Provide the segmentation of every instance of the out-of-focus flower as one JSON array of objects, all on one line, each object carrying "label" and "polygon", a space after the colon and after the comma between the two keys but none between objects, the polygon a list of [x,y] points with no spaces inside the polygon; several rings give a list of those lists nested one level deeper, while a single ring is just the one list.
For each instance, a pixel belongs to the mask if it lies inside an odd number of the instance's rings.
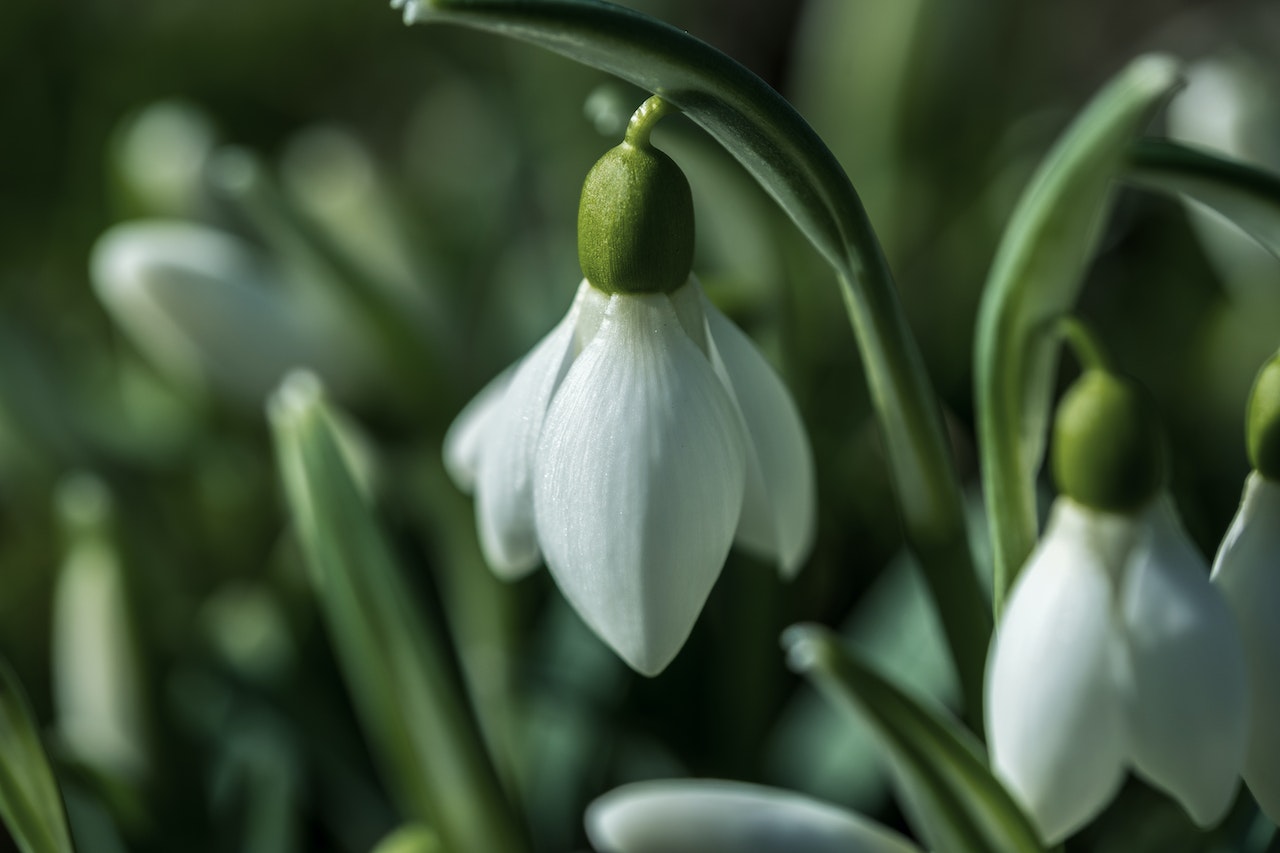
[{"label": "out-of-focus flower", "polygon": [[566,596],[590,626],[634,668],[648,675],[661,671],[683,645],[734,541],[777,559],[784,575],[797,571],[812,542],[814,496],[812,456],[798,413],[783,385],[745,335],[709,303],[688,271],[692,256],[692,210],[688,186],[675,164],[647,144],[625,143],[604,156],[587,178],[579,224],[579,250],[586,276],[567,316],[522,361],[495,380],[461,413],[445,440],[445,460],[459,487],[475,490],[480,539],[490,564],[501,577],[520,577],[544,559]]},{"label": "out-of-focus flower", "polygon": [[173,220],[144,220],[118,225],[105,232],[94,246],[90,266],[95,291],[112,316],[159,369],[186,384],[201,387],[206,383],[256,406],[291,368],[312,367],[340,390],[353,387],[356,367],[339,334],[330,334],[300,300],[295,300],[247,245],[234,236],[204,226]]},{"label": "out-of-focus flower", "polygon": [[595,800],[587,809],[585,821],[589,838],[596,849],[610,853],[788,853],[792,851],[824,853],[918,853],[919,848],[906,839],[875,822],[841,808],[793,792],[736,782],[703,779],[651,781],[626,785]]},{"label": "out-of-focus flower", "polygon": [[138,212],[148,215],[185,216],[197,212],[204,203],[203,172],[218,140],[212,121],[198,106],[181,100],[162,100],[150,104],[121,122],[114,135],[112,150],[114,167],[121,186]]},{"label": "out-of-focus flower", "polygon": [[1272,821],[1280,821],[1280,617],[1280,498],[1280,355],[1276,355],[1261,369],[1250,395],[1247,432],[1249,456],[1254,469],[1247,479],[1240,508],[1223,540],[1213,567],[1212,580],[1236,614],[1243,638],[1250,685],[1251,708],[1248,746],[1242,776],[1260,807]]},{"label": "out-of-focus flower", "polygon": [[98,772],[134,782],[148,770],[137,652],[126,593],[127,583],[110,535],[111,499],[104,485],[91,475],[81,474],[68,478],[60,487],[56,500],[70,542],[58,578],[53,604],[51,653],[54,697],[58,714],[58,731],[69,752]]},{"label": "out-of-focus flower", "polygon": [[1209,582],[1207,566],[1182,529],[1169,499],[1160,495],[1159,455],[1149,448],[1160,443],[1133,388],[1102,371],[1089,371],[1062,403],[1058,413],[1054,464],[1062,496],[1056,500],[1046,531],[1013,588],[991,648],[987,672],[987,725],[993,768],[1027,810],[1047,843],[1057,843],[1097,815],[1120,788],[1127,768],[1177,800],[1201,827],[1217,823],[1232,803],[1245,755],[1248,693],[1240,635],[1226,603]]}]

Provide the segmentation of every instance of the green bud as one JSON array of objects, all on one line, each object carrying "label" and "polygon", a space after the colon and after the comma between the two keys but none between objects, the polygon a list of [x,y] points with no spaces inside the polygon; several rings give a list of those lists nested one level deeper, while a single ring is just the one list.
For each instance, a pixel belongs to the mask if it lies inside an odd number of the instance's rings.
[{"label": "green bud", "polygon": [[1254,469],[1269,480],[1280,480],[1280,352],[1269,360],[1258,373],[1249,399],[1246,417],[1246,440],[1249,459]]},{"label": "green bud", "polygon": [[1164,481],[1165,455],[1163,437],[1153,405],[1141,387],[1114,374],[1096,368],[1086,370],[1065,394],[1057,409],[1052,460],[1053,473],[1060,491],[1081,504],[1096,510],[1131,513],[1156,496]]},{"label": "green bud", "polygon": [[580,264],[587,280],[598,289],[610,293],[670,293],[685,283],[692,267],[694,240],[694,219],[690,186],[678,166],[665,154],[642,141],[637,144],[627,141],[607,152],[588,173],[582,192],[578,221],[578,244]]}]

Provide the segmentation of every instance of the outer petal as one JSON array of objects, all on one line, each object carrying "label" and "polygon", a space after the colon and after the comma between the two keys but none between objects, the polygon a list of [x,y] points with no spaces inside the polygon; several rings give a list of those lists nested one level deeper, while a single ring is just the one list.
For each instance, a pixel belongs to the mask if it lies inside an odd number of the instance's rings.
[{"label": "outer petal", "polygon": [[784,384],[756,348],[752,341],[704,297],[704,309],[710,334],[741,409],[750,438],[747,487],[736,542],[777,559],[783,576],[794,577],[811,548],[814,536],[816,494],[812,451],[800,416]]},{"label": "outer petal", "polygon": [[533,511],[533,458],[549,403],[573,359],[575,331],[583,289],[591,290],[584,283],[567,316],[531,350],[517,366],[500,403],[488,417],[481,440],[476,471],[476,516],[482,549],[494,573],[507,579],[517,579],[537,567],[540,557]]},{"label": "outer petal", "polygon": [[1209,582],[1207,567],[1181,527],[1168,500],[1162,500],[1146,512],[1141,523],[1147,528],[1127,567],[1121,592],[1124,629],[1132,663],[1131,756],[1138,773],[1177,799],[1198,825],[1209,826],[1221,819],[1235,795],[1246,749],[1248,697],[1243,651],[1236,623],[1225,601]]},{"label": "outer petal", "polygon": [[538,449],[535,494],[538,536],[553,575],[582,618],[635,669],[649,676],[663,670],[683,644],[723,564],[738,521],[745,478],[745,435],[734,404],[707,360],[681,328],[667,296],[613,296],[597,336],[574,363],[551,405]]},{"label": "outer petal", "polygon": [[713,780],[648,781],[627,785],[600,797],[589,806],[585,816],[586,829],[593,846],[609,853],[814,853],[918,853],[918,848],[896,833],[849,811],[792,792],[742,783]]},{"label": "outer petal", "polygon": [[1132,526],[1127,519],[1088,511],[1066,498],[1059,498],[1043,538],[1013,589],[991,649],[987,667],[987,727],[993,768],[1027,810],[1048,845],[1061,841],[1103,809],[1123,781],[1126,738],[1123,703],[1116,681],[1120,645],[1114,620],[1114,566],[1127,552]]},{"label": "outer petal", "polygon": [[1212,580],[1234,611],[1243,638],[1251,698],[1249,741],[1242,776],[1259,805],[1273,822],[1280,822],[1280,617],[1280,509],[1280,485],[1255,472],[1248,478],[1240,509],[1227,534],[1214,564]]},{"label": "outer petal", "polygon": [[445,467],[450,477],[461,491],[468,493],[473,492],[486,429],[494,421],[519,362],[507,368],[483,387],[455,418],[445,435],[442,452]]}]

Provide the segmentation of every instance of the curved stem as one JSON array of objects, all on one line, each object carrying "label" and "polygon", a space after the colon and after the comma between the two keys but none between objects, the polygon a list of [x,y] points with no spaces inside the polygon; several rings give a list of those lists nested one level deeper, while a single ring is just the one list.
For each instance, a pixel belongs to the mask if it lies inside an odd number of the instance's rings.
[{"label": "curved stem", "polygon": [[1085,369],[1096,369],[1114,373],[1112,359],[1096,334],[1084,321],[1074,316],[1067,316],[1059,319],[1057,323],[1057,330],[1063,341],[1069,345],[1078,360]]},{"label": "curved stem", "polygon": [[624,141],[632,146],[641,147],[648,146],[652,131],[660,119],[674,110],[673,106],[655,94],[642,103],[629,120],[624,137]]}]

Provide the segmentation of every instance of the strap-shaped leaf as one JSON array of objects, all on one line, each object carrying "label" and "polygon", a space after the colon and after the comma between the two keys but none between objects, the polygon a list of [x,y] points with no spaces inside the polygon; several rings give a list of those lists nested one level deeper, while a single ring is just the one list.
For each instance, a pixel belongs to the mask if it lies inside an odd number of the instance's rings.
[{"label": "strap-shaped leaf", "polygon": [[1053,324],[1074,305],[1111,197],[1114,179],[1121,174],[1129,143],[1178,82],[1178,66],[1172,58],[1152,54],[1136,59],[1097,94],[1048,154],[1022,196],[1008,224],[985,287],[978,322],[975,371],[980,450],[995,566],[994,596],[997,610],[1036,540],[1035,480],[1045,449],[1054,374],[1060,346]]},{"label": "strap-shaped leaf", "polygon": [[837,273],[862,358],[896,484],[907,537],[920,559],[939,609],[964,688],[968,712],[980,718],[982,666],[991,625],[969,553],[961,495],[935,396],[901,309],[883,253],[852,184],[833,154],[791,105],[757,76],[729,57],[684,32],[638,12],[592,0],[392,0],[405,11],[406,21],[455,23],[531,43],[622,78],[663,97],[722,144],[779,204]]},{"label": "strap-shaped leaf", "polygon": [[6,662],[0,659],[0,816],[22,853],[69,853],[73,850],[61,796],[36,729],[27,699],[19,681]]},{"label": "strap-shaped leaf", "polygon": [[1216,211],[1249,234],[1273,254],[1280,258],[1280,174],[1259,169],[1209,151],[1165,140],[1144,139],[1136,142],[1130,147],[1126,180],[1145,188],[1182,196]]},{"label": "strap-shaped leaf", "polygon": [[307,373],[290,376],[270,404],[270,414],[285,491],[316,594],[357,710],[393,793],[408,816],[426,823],[439,833],[448,850],[522,851],[528,844],[503,795],[439,632],[422,620],[403,581],[401,571],[343,456],[318,381]]},{"label": "strap-shaped leaf", "polygon": [[827,629],[816,625],[796,625],[782,635],[790,667],[810,679],[834,704],[854,711],[875,730],[899,782],[911,818],[930,849],[958,853],[1026,853],[1043,850],[1031,824],[987,766],[985,755],[977,739],[952,719],[926,708],[839,644],[839,639]]}]

